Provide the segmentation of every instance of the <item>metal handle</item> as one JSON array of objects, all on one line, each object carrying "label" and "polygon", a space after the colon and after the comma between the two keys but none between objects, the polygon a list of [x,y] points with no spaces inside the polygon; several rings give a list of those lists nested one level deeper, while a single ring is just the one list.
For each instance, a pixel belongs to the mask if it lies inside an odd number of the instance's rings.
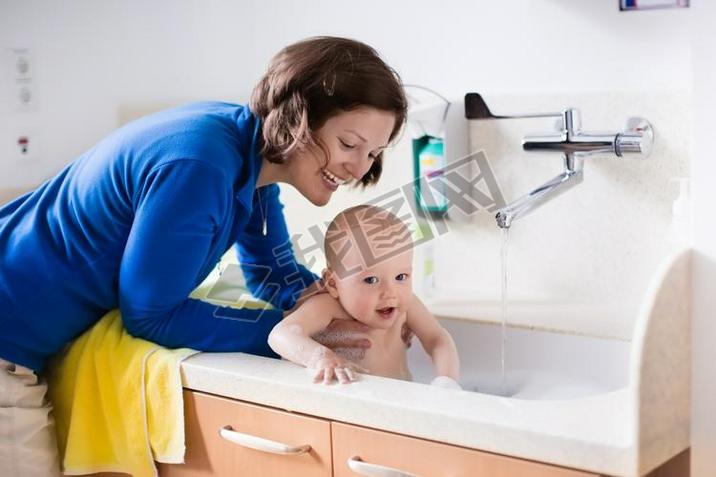
[{"label": "metal handle", "polygon": [[539,118],[562,117],[562,112],[532,113],[512,115],[497,115],[491,112],[489,108],[480,94],[472,92],[465,95],[464,102],[465,115],[466,119],[520,119]]},{"label": "metal handle", "polygon": [[238,445],[267,453],[285,455],[293,455],[306,453],[311,450],[311,445],[292,446],[251,435],[234,431],[230,425],[225,425],[219,431],[219,435],[224,439]]},{"label": "metal handle", "polygon": [[644,157],[648,157],[652,149],[654,137],[653,127],[648,121],[642,118],[634,117],[627,120],[627,129],[623,132],[617,135],[615,143],[615,152],[619,157],[626,153],[640,154]]},{"label": "metal handle", "polygon": [[355,456],[347,459],[347,464],[350,469],[357,474],[369,477],[420,477],[418,475],[397,469],[381,465],[368,463],[361,460],[360,456]]},{"label": "metal handle", "polygon": [[564,110],[564,116],[559,130],[555,133],[544,135],[534,135],[526,136],[523,140],[523,150],[530,151],[562,152],[568,156],[576,154],[583,158],[589,155],[607,153],[621,157],[625,154],[638,154],[644,157],[648,157],[651,151],[654,137],[653,128],[649,122],[641,118],[629,118],[626,130],[620,133],[585,133],[581,131],[581,122],[579,110],[572,108]]}]

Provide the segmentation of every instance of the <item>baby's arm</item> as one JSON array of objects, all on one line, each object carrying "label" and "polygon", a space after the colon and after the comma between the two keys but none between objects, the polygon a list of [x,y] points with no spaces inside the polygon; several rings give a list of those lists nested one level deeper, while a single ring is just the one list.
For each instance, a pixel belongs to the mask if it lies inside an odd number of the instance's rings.
[{"label": "baby's arm", "polygon": [[424,305],[418,297],[414,296],[412,302],[407,311],[407,323],[416,335],[426,351],[431,357],[438,376],[446,376],[457,382],[459,378],[459,359],[456,347],[450,334],[441,326],[437,320]]},{"label": "baby's arm", "polygon": [[363,368],[337,355],[333,351],[313,340],[311,336],[325,329],[333,319],[349,319],[336,299],[327,294],[319,294],[309,298],[297,309],[288,315],[273,328],[268,338],[268,343],[273,350],[284,358],[308,368],[317,370],[315,381],[322,381],[327,384],[332,382],[335,377],[342,383],[347,383],[355,379],[354,372],[367,372]]}]

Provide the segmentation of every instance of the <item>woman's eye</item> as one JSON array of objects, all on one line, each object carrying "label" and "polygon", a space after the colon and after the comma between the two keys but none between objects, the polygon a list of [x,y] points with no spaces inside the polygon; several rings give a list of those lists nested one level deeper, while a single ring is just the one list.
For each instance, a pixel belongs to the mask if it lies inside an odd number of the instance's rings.
[{"label": "woman's eye", "polygon": [[349,144],[344,141],[339,139],[341,146],[345,148],[351,150],[355,148],[355,145]]},{"label": "woman's eye", "polygon": [[400,281],[404,281],[407,280],[408,276],[408,274],[406,273],[402,273],[396,276],[396,280]]},{"label": "woman's eye", "polygon": [[378,282],[378,278],[374,276],[370,276],[363,279],[364,282],[368,284],[374,284]]}]

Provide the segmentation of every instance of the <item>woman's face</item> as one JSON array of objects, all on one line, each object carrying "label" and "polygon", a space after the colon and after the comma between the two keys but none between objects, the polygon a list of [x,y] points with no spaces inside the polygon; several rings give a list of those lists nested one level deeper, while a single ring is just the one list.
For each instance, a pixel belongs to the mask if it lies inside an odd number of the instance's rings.
[{"label": "woman's face", "polygon": [[327,165],[325,156],[320,148],[314,146],[300,149],[287,161],[288,182],[292,185],[305,197],[315,205],[322,206],[328,203],[333,193],[342,185],[359,180],[368,172],[376,156],[387,146],[395,121],[395,114],[389,112],[367,107],[362,107],[354,110],[343,112],[327,120],[323,126],[316,132],[316,136],[329,153]]}]

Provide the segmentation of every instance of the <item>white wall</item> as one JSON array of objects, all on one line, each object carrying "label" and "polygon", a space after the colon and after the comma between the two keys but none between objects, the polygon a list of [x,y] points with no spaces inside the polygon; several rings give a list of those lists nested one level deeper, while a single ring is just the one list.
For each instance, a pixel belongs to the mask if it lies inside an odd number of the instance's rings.
[{"label": "white wall", "polygon": [[[620,93],[631,101],[585,111],[584,128],[621,129],[626,113],[665,117],[663,133],[678,139],[683,124],[669,125],[681,103],[663,104],[664,93],[691,88],[689,11],[618,12],[617,2],[598,0],[564,1],[555,0],[469,1],[433,2],[345,2],[239,1],[66,1],[58,8],[56,2],[0,0],[0,48],[30,47],[35,71],[33,82],[38,99],[36,112],[10,111],[11,78],[0,74],[0,188],[34,184],[49,176],[118,125],[120,118],[191,99],[222,99],[244,101],[272,55],[285,44],[310,35],[329,34],[352,36],[375,46],[408,83],[425,84],[455,99],[474,89],[490,98],[512,98],[512,102],[495,101],[492,109],[560,108],[570,104],[584,108]],[[367,193],[343,193],[328,206],[318,211],[288,187],[284,193],[290,229],[300,233],[313,223],[329,220],[339,209],[410,181],[411,167],[406,140],[390,154],[381,186]],[[475,248],[470,229],[460,236],[474,259],[493,264],[478,284],[484,296],[497,297],[496,287],[487,285],[494,273],[497,248],[485,243]],[[16,137],[27,130],[40,149],[39,159],[15,160]],[[625,288],[618,282],[610,289],[638,295],[646,285],[643,278],[655,265],[652,253]],[[537,183],[536,169],[524,168],[524,183],[508,191],[510,200]],[[614,314],[604,334],[629,335],[631,323]],[[533,283],[541,263],[533,262],[533,267],[524,267],[513,283]],[[559,160],[513,157],[529,164],[543,163],[548,175],[558,168]],[[589,164],[585,173],[590,186],[599,178]],[[552,282],[542,298],[562,288],[563,282]],[[520,257],[519,237],[515,234],[514,257]],[[549,128],[549,124],[533,123],[534,132]],[[641,105],[629,94],[639,92]],[[582,291],[598,290],[587,283]],[[516,146],[518,136],[506,138]],[[661,207],[653,209],[663,214],[669,211]],[[561,205],[550,208],[561,213]]]},{"label": "white wall", "polygon": [[[622,132],[629,116],[642,116],[650,121],[655,131],[654,149],[648,158],[630,155],[618,158],[612,154],[597,155],[584,159],[584,182],[514,222],[511,230],[508,251],[508,322],[610,337],[631,338],[638,311],[655,272],[672,250],[683,245],[673,223],[672,204],[679,189],[673,178],[688,176],[691,132],[691,96],[686,93],[629,91],[549,94],[491,95],[487,98],[491,108],[508,112],[557,111],[568,106],[580,108],[584,132]],[[500,320],[502,230],[497,228],[493,214],[481,212],[469,226],[456,227],[438,240],[437,286],[461,297],[480,300],[474,305],[479,316]],[[470,125],[472,150],[484,150],[506,200],[510,202],[528,193],[563,171],[563,158],[558,154],[542,154],[522,151],[521,143],[524,136],[553,131],[555,119],[473,121]]]},{"label": "white wall", "polygon": [[[687,12],[618,12],[616,0],[540,0],[431,2],[427,1],[306,1],[272,0],[212,1],[134,0],[118,1],[70,0],[60,3],[50,0],[0,0],[0,48],[29,47],[33,53],[38,109],[33,113],[14,113],[9,110],[11,90],[5,63],[0,78],[0,187],[35,183],[49,176],[117,125],[118,107],[126,103],[164,104],[199,98],[245,100],[255,80],[261,75],[270,56],[287,43],[315,34],[347,35],[373,44],[408,82],[429,85],[444,93],[459,96],[470,90],[497,93],[533,92],[537,93],[609,90],[672,90],[690,83]],[[19,164],[13,157],[17,132],[31,130],[41,148],[41,159]]]}]

